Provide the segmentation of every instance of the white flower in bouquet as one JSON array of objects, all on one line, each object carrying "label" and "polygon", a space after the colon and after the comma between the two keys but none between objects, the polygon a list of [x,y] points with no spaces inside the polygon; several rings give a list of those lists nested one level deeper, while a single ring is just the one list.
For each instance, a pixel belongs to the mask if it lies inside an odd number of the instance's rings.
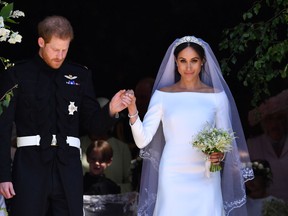
[{"label": "white flower in bouquet", "polygon": [[[197,148],[204,153],[208,155],[215,152],[220,152],[224,153],[228,152],[232,150],[232,143],[233,139],[235,139],[234,133],[235,132],[226,130],[219,128],[211,127],[208,123],[204,128],[204,129],[199,132],[194,138],[192,142],[192,146]],[[209,170],[210,168],[210,172],[214,172],[219,171],[222,169],[220,164],[208,164],[210,165]]]}]

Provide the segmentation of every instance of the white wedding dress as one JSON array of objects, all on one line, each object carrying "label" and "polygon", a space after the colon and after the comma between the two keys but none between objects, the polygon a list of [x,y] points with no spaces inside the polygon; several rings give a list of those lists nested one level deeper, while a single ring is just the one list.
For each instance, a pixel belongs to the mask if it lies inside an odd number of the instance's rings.
[{"label": "white wedding dress", "polygon": [[151,99],[149,107],[142,124],[139,117],[131,127],[134,139],[138,147],[142,148],[149,144],[159,125],[162,120],[164,134],[166,142],[162,155],[159,167],[159,175],[157,199],[154,212],[154,216],[220,216],[224,215],[221,187],[221,183],[220,172],[211,173],[209,178],[205,176],[205,155],[192,146],[191,142],[193,138],[207,123],[207,122],[219,128],[228,128],[228,100],[224,92],[214,93],[184,92],[164,92],[156,90]]}]

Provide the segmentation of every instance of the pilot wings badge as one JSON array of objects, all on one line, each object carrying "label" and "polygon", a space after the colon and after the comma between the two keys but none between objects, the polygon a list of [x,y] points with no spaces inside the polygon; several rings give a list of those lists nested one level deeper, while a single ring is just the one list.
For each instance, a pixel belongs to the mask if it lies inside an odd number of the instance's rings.
[{"label": "pilot wings badge", "polygon": [[77,76],[74,76],[70,74],[68,75],[64,75],[64,77],[68,79],[66,82],[66,84],[71,85],[81,85],[78,83],[74,81],[77,79]]}]

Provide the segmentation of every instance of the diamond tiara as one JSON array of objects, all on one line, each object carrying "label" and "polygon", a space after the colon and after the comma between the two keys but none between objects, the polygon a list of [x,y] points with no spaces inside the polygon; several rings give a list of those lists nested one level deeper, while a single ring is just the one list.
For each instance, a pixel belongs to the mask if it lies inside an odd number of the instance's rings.
[{"label": "diamond tiara", "polygon": [[186,36],[181,38],[175,43],[175,47],[176,47],[183,43],[188,42],[192,42],[197,44],[203,47],[203,43],[197,38],[193,36]]}]

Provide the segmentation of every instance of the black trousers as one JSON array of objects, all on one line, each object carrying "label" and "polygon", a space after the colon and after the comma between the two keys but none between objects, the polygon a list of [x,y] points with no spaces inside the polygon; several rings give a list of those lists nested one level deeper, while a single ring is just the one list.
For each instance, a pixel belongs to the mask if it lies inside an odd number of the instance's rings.
[{"label": "black trousers", "polygon": [[21,167],[15,165],[15,169],[21,168],[21,170],[14,170],[17,174],[15,175],[16,179],[14,186],[16,196],[11,201],[10,212],[9,216],[69,216],[68,204],[61,179],[59,169],[59,163],[56,152],[58,147],[54,147],[53,152],[53,159],[46,164],[42,164],[37,158],[25,157],[28,155],[19,155],[14,159],[20,161],[14,161],[17,163],[22,162]]}]

